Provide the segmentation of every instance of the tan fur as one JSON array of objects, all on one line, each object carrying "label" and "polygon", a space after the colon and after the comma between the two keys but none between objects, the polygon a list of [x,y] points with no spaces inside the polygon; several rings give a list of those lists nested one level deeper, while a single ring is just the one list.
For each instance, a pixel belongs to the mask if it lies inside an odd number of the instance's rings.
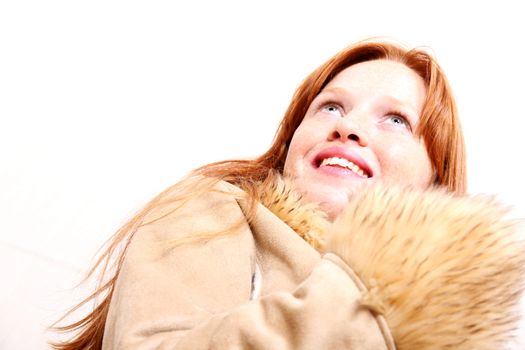
[{"label": "tan fur", "polygon": [[301,204],[301,195],[295,190],[291,181],[280,176],[273,174],[270,181],[263,182],[260,187],[260,199],[261,203],[271,210],[277,216],[284,221],[307,242],[316,249],[320,250],[324,248],[325,244],[324,240],[328,225],[325,214],[318,207],[316,203]]},{"label": "tan fur", "polygon": [[453,196],[440,190],[424,191],[378,187],[366,189],[352,197],[347,207],[326,234],[326,219],[321,218],[322,225],[318,225],[319,220],[317,207],[299,205],[300,198],[283,179],[268,187],[263,202],[317,249],[325,249],[341,256],[359,276],[370,291],[363,298],[363,304],[374,312],[383,314],[393,334],[397,348],[401,350],[452,349],[500,349],[512,333],[519,317],[519,298],[523,291],[523,278],[525,271],[525,243],[519,235],[519,222],[503,219],[509,211],[489,196]]}]

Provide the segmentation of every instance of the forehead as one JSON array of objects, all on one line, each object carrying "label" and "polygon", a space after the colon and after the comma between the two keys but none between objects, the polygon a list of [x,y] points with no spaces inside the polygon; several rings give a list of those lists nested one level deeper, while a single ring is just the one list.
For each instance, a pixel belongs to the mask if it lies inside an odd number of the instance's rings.
[{"label": "forehead", "polygon": [[420,111],[426,97],[426,89],[424,81],[414,70],[399,62],[383,59],[378,60],[366,61],[351,66],[338,73],[325,87],[325,89],[342,89],[357,97],[377,97],[381,96],[392,98],[408,105],[417,111]]}]

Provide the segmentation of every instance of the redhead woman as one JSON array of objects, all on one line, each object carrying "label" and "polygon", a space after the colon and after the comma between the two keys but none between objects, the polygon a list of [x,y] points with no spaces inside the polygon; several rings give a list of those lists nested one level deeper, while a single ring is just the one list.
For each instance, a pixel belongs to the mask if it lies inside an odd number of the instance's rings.
[{"label": "redhead woman", "polygon": [[405,48],[389,42],[365,41],[346,48],[309,75],[297,90],[270,149],[256,160],[235,160],[206,165],[158,196],[117,233],[97,265],[104,271],[101,287],[87,300],[99,300],[98,306],[85,318],[61,330],[77,332],[69,342],[55,346],[61,349],[497,349],[511,337],[518,318],[518,301],[522,292],[525,246],[519,235],[517,222],[504,219],[507,209],[486,196],[466,196],[466,176],[463,138],[452,93],[443,72],[433,58],[423,50]]}]

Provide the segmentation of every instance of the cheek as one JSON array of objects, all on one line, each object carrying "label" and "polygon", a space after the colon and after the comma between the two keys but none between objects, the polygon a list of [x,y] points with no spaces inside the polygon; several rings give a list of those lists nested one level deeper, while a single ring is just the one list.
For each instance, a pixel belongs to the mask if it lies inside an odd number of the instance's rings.
[{"label": "cheek", "polygon": [[315,134],[311,132],[311,128],[307,125],[301,124],[296,130],[291,140],[287,155],[284,166],[284,171],[285,175],[294,176],[300,175],[304,166],[304,160],[310,150],[315,146],[316,142],[313,138]]},{"label": "cheek", "polygon": [[390,143],[390,146],[382,149],[380,159],[382,171],[382,177],[385,181],[403,185],[414,185],[417,187],[426,187],[431,183],[433,175],[432,166],[425,147],[423,143],[411,140],[410,142],[396,142]]},{"label": "cheek", "polygon": [[284,168],[284,174],[288,176],[292,176],[292,177],[297,175],[297,163],[300,156],[302,152],[302,148],[301,146],[299,130],[297,130],[294,134],[290,143],[289,147],[285,161]]}]

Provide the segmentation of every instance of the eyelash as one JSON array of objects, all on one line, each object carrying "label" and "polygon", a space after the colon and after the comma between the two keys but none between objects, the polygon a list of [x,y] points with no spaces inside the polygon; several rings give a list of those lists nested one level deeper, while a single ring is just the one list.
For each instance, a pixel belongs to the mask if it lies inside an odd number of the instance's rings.
[{"label": "eyelash", "polygon": [[401,119],[409,130],[412,131],[412,127],[410,123],[408,118],[402,113],[398,111],[394,110],[392,110],[386,114],[386,116],[391,118],[394,117]]},{"label": "eyelash", "polygon": [[327,100],[329,101],[324,101],[324,102],[320,104],[319,110],[321,111],[325,111],[325,109],[331,107],[335,108],[344,115],[343,110],[339,103],[336,103],[338,102]]},{"label": "eyelash", "polygon": [[[385,117],[389,117],[390,118],[394,117],[398,118],[402,120],[406,126],[408,130],[412,132],[412,126],[410,122],[408,117],[403,113],[398,110],[390,110],[389,112],[385,114]],[[332,107],[337,109],[340,113],[344,114],[344,110],[338,102],[331,100],[327,100],[319,104],[319,111],[326,112],[326,108],[328,108]]]}]

